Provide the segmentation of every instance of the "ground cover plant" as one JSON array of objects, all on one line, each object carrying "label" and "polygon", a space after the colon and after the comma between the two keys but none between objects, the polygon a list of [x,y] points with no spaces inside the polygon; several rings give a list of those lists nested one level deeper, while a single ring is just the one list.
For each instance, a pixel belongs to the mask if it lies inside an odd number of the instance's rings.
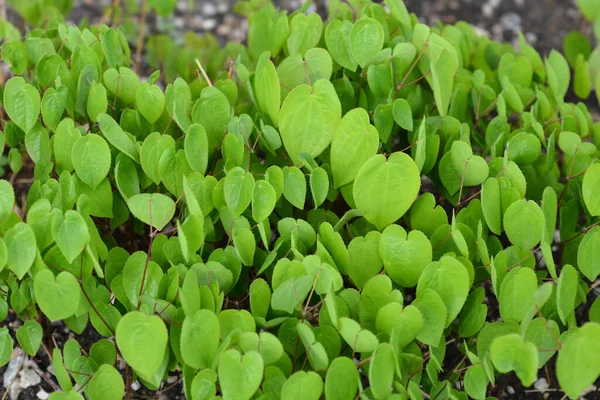
[{"label": "ground cover plant", "polygon": [[[247,46],[231,42],[221,49],[213,38],[189,34],[179,48],[168,47],[164,36],[128,37],[121,26],[68,26],[61,21],[69,2],[39,0],[20,10],[32,28],[24,35],[7,21],[1,21],[2,60],[10,65],[10,76],[3,77],[1,146],[7,152],[9,174],[0,183],[0,321],[19,320],[19,328],[0,327],[0,366],[9,363],[16,345],[31,357],[48,357],[53,374],[41,372],[55,391],[50,400],[137,398],[132,382],[140,381],[149,397],[168,394],[167,376],[178,375],[187,399],[453,399],[502,397],[504,387],[496,383],[508,375],[530,388],[540,375],[548,378],[557,396],[576,398],[600,377],[600,302],[594,292],[600,272],[600,128],[585,102],[600,85],[600,57],[585,38],[566,38],[563,55],[557,50],[542,58],[521,36],[519,49],[481,37],[467,23],[426,27],[397,0],[387,0],[384,6],[366,0],[330,1],[327,20],[308,12],[310,3],[289,14],[262,0],[241,1],[235,9],[249,19]],[[589,20],[598,18],[597,0],[579,1]],[[75,338],[57,343],[55,332],[66,325]],[[160,1],[143,1],[143,13],[159,11]],[[27,188],[17,184],[17,175],[28,173],[33,177]],[[97,339],[88,346],[77,342],[91,333]]]}]

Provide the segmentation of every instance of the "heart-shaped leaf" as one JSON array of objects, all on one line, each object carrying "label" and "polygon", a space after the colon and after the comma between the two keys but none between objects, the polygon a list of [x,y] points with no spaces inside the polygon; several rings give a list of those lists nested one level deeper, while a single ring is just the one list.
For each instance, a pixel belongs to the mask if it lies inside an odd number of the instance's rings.
[{"label": "heart-shaped leaf", "polygon": [[413,230],[407,235],[406,231],[399,225],[390,225],[383,231],[379,245],[379,251],[385,267],[386,272],[394,282],[404,287],[412,287],[416,285],[422,272],[425,268],[432,260],[432,248],[431,244],[425,235],[421,231]]},{"label": "heart-shaped leaf", "polygon": [[218,368],[218,376],[223,398],[228,399],[245,400],[249,400],[258,389],[263,378],[263,370],[264,366],[262,358],[258,352],[252,351],[248,352],[242,357],[238,351],[234,350],[228,350],[220,356]]},{"label": "heart-shaped leaf", "polygon": [[[363,211],[366,219],[381,230],[404,215],[416,199],[421,184],[419,170],[410,156],[401,152],[395,152],[387,159],[382,155],[375,155],[365,162],[357,173],[353,188],[353,195],[357,208]],[[398,193],[403,193],[399,198]]]},{"label": "heart-shaped leaf", "polygon": [[[186,350],[182,352],[182,357],[187,364],[197,369],[209,368],[216,353],[220,339],[220,331],[219,322],[215,314],[208,310],[199,310],[194,314],[185,318],[182,328],[181,335],[181,347]],[[200,342],[197,337],[203,337]],[[195,276],[194,272],[187,272],[192,274]]]},{"label": "heart-shaped leaf", "polygon": [[521,336],[517,334],[509,334],[495,339],[491,345],[491,358],[496,369],[503,373],[514,371],[520,379],[523,385],[527,387],[534,383],[537,377],[538,363],[538,352],[536,346],[530,342],[525,342]]},{"label": "heart-shaped leaf", "polygon": [[34,284],[34,293],[39,306],[46,316],[52,321],[62,320],[68,318],[76,312],[78,307],[81,292],[79,284],[76,279],[71,273],[64,271],[57,275],[56,279],[51,271],[47,270],[42,270],[35,275]]},{"label": "heart-shaped leaf", "polygon": [[168,338],[168,333],[164,323],[158,316],[149,316],[137,311],[133,311],[128,313],[122,317],[117,326],[116,333],[116,341],[119,349],[125,361],[143,377],[146,379],[150,379],[162,364],[165,354]]},{"label": "heart-shaped leaf", "polygon": [[89,239],[88,227],[85,221],[79,212],[72,210],[68,210],[65,214],[64,219],[55,219],[52,226],[52,233],[54,240],[69,263],[72,263],[82,252]]},{"label": "heart-shaped leaf", "polygon": [[393,301],[380,308],[377,314],[377,331],[389,335],[391,339],[401,347],[404,347],[414,340],[421,330],[423,326],[423,318],[421,313],[417,307],[410,305],[403,309],[402,305]]},{"label": "heart-shaped leaf", "polygon": [[288,379],[283,386],[281,393],[281,400],[317,400],[321,397],[323,389],[323,382],[320,376],[316,373],[312,371],[307,372],[305,371],[298,371],[288,378]]},{"label": "heart-shaped leaf", "polygon": [[127,205],[134,216],[143,222],[150,225],[159,231],[163,229],[166,224],[170,222],[175,212],[175,204],[171,198],[165,195],[158,193],[148,194],[150,193],[144,193],[130,197],[127,201]]},{"label": "heart-shaped leaf", "polygon": [[587,323],[571,335],[567,339],[558,353],[556,368],[559,382],[562,389],[573,399],[578,398],[581,392],[588,387],[597,379],[600,374],[600,359],[596,356],[600,350],[600,324],[594,323]]}]

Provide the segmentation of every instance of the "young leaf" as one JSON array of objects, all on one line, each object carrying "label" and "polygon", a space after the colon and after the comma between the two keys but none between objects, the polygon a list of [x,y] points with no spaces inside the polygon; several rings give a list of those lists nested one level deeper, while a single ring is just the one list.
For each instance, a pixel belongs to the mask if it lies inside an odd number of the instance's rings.
[{"label": "young leaf", "polygon": [[40,96],[38,91],[21,77],[13,77],[7,81],[4,90],[3,106],[11,120],[22,130],[26,133],[34,126],[39,117],[40,111]]},{"label": "young leaf", "polygon": [[[382,155],[376,155],[367,160],[357,173],[353,189],[353,193],[357,208],[363,211],[367,220],[372,223],[380,230],[402,217],[415,201],[420,188],[420,176],[417,166],[409,156],[401,152],[395,152],[387,159]],[[397,197],[398,192],[402,194],[401,198]]]},{"label": "young leaf", "polygon": [[78,283],[74,276],[70,273],[65,271],[58,274],[55,278],[51,271],[47,270],[42,270],[35,275],[34,284],[34,293],[39,306],[46,316],[52,321],[64,320],[77,312],[81,291]]},{"label": "young leaf", "polygon": [[170,222],[175,212],[175,204],[172,199],[165,195],[158,193],[149,194],[148,192],[130,197],[127,201],[127,204],[131,212],[136,218],[158,230],[162,230],[166,224]]},{"label": "young leaf", "polygon": [[598,339],[600,336],[600,324],[592,323],[585,323],[581,328],[568,337],[559,351],[556,365],[557,375],[561,388],[572,398],[578,398],[581,392],[588,387],[597,379],[600,374],[600,360],[594,356],[600,349],[600,343]]},{"label": "young leaf", "polygon": [[165,353],[168,340],[168,333],[164,322],[157,316],[147,316],[142,313],[137,311],[133,311],[128,313],[121,318],[116,330],[116,342],[121,353],[126,362],[145,379],[150,379],[162,364]]},{"label": "young leaf", "polygon": [[94,134],[89,134],[79,138],[73,145],[72,156],[73,165],[79,178],[92,189],[97,188],[107,175],[110,169],[111,161],[111,155],[109,146],[101,136]]},{"label": "young leaf", "polygon": [[341,117],[341,105],[333,85],[329,81],[322,79],[312,83],[312,87],[308,85],[297,86],[285,99],[281,108],[279,127],[282,140],[286,150],[295,164],[299,163],[299,157],[301,153],[307,153],[310,157],[314,158],[321,154],[331,142],[334,132]]}]

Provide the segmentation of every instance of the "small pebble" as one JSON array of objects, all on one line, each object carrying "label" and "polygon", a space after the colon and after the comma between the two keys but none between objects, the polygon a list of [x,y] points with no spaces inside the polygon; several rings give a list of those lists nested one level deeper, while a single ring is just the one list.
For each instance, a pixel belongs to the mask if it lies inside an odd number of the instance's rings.
[{"label": "small pebble", "polygon": [[517,32],[522,30],[522,21],[521,17],[517,14],[513,12],[509,12],[501,16],[500,21],[506,28],[507,29],[512,31]]},{"label": "small pebble", "polygon": [[205,19],[201,22],[200,27],[200,28],[204,30],[209,31],[213,30],[217,25],[217,21],[214,19]]},{"label": "small pebble", "polygon": [[543,393],[548,389],[550,385],[548,383],[545,378],[539,378],[534,384],[535,389],[536,389]]},{"label": "small pebble", "polygon": [[137,391],[141,388],[141,384],[137,380],[135,381],[131,384],[131,388],[132,390]]},{"label": "small pebble", "polygon": [[217,14],[218,12],[216,5],[211,2],[206,2],[206,1],[202,3],[201,12],[204,16],[209,17],[211,17]]},{"label": "small pebble", "polygon": [[508,386],[506,387],[506,391],[509,395],[513,395],[515,392],[514,388],[512,386]]},{"label": "small pebble", "polygon": [[230,6],[227,2],[223,1],[219,1],[218,3],[217,1],[217,12],[220,14],[224,14],[228,12],[230,8]]},{"label": "small pebble", "polygon": [[45,400],[49,398],[49,394],[45,391],[42,389],[41,389],[36,393],[36,397],[41,400]]}]

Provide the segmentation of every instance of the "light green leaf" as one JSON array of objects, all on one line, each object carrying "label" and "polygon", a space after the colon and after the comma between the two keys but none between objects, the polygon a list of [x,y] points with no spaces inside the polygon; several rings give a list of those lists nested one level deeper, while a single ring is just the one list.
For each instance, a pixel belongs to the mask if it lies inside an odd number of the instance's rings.
[{"label": "light green leaf", "polygon": [[556,366],[557,375],[560,386],[571,398],[578,398],[581,392],[595,382],[600,374],[600,359],[596,356],[600,350],[600,324],[592,323],[585,323],[581,328],[568,337],[559,351]]},{"label": "light green leaf", "polygon": [[545,220],[543,212],[538,204],[531,200],[518,200],[510,205],[506,210],[503,220],[506,234],[511,242],[513,244],[521,249],[527,250],[531,249],[541,241],[544,230]]},{"label": "light green leaf", "polygon": [[40,96],[38,91],[21,77],[13,77],[5,84],[4,91],[3,105],[10,119],[22,130],[26,133],[34,126],[39,117],[40,111]]},{"label": "light green leaf", "polygon": [[288,200],[292,205],[301,210],[304,209],[304,205],[306,200],[306,190],[307,192],[306,178],[300,169],[296,167],[284,167],[283,170],[284,181],[283,194],[286,200]]},{"label": "light green leaf", "polygon": [[365,17],[358,20],[353,26],[351,30],[349,39],[352,55],[358,64],[364,68],[375,56],[382,49],[384,40],[384,31],[378,20],[366,17]]},{"label": "light green leaf", "polygon": [[361,167],[368,159],[376,154],[379,146],[379,136],[375,127],[371,125],[368,113],[363,108],[356,108],[345,114],[338,125],[333,136],[331,147],[331,167],[335,187],[338,188],[353,181]]},{"label": "light green leaf", "polygon": [[93,190],[102,182],[109,172],[111,163],[111,155],[109,146],[101,136],[94,134],[88,134],[81,137],[74,143],[72,151],[72,161],[76,172],[79,178]]},{"label": "light green leaf", "polygon": [[295,164],[300,163],[300,153],[307,153],[310,157],[315,158],[323,152],[330,144],[337,125],[341,118],[341,105],[333,84],[327,80],[322,79],[313,83],[312,87],[308,85],[301,85],[295,88],[285,99],[281,108],[279,127],[284,146]]},{"label": "light green leaf", "polygon": [[150,193],[144,193],[130,197],[127,201],[127,205],[134,216],[143,222],[150,225],[159,231],[163,229],[166,224],[170,222],[175,212],[175,204],[172,199],[165,195],[158,193],[148,194]]},{"label": "light green leaf", "polygon": [[[420,176],[417,166],[409,156],[401,152],[395,152],[387,159],[382,155],[376,155],[367,160],[358,172],[353,188],[353,194],[357,208],[365,213],[364,217],[378,228],[382,229],[402,217],[415,201],[420,188]],[[402,197],[397,197],[400,192]]]},{"label": "light green leaf", "polygon": [[120,320],[116,330],[116,342],[121,353],[126,362],[145,379],[150,379],[162,364],[165,353],[168,340],[168,334],[167,329],[163,321],[157,316],[147,316],[142,313],[137,311],[126,313]]},{"label": "light green leaf", "polygon": [[34,294],[40,308],[51,321],[56,321],[65,319],[76,313],[78,307],[81,291],[78,283],[76,279],[71,273],[64,271],[57,275],[56,280],[51,270],[42,270],[35,275],[34,284]]}]

